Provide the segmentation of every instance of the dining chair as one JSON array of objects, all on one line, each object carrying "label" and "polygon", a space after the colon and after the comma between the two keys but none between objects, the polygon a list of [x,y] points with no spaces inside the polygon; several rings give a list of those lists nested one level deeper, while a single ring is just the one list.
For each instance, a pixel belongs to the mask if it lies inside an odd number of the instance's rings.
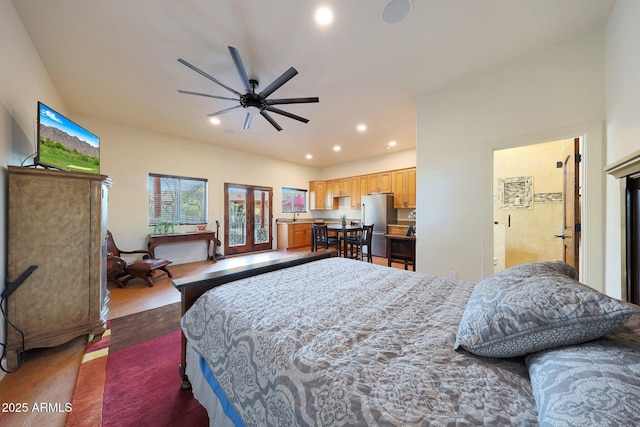
[{"label": "dining chair", "polygon": [[322,247],[328,249],[332,246],[335,246],[338,251],[340,257],[340,240],[335,236],[329,235],[328,230],[326,224],[315,224],[315,222],[312,226],[312,251],[316,251],[318,247]]},{"label": "dining chair", "polygon": [[[343,234],[339,236],[341,246],[346,249],[346,244],[344,243],[346,239],[359,239],[361,232],[361,230],[350,230],[352,231],[348,231]],[[350,221],[350,226],[355,226],[362,227],[362,222],[360,221]]]},{"label": "dining chair", "polygon": [[406,235],[408,237],[410,237],[414,235],[415,233],[415,222],[410,222],[408,228]]},{"label": "dining chair", "polygon": [[[363,225],[361,230],[351,235],[347,236],[346,241],[345,252],[349,252],[349,257],[356,259],[362,260],[366,257],[368,262],[372,263],[373,261],[371,250],[371,246],[374,224],[369,225]],[[366,254],[364,250],[366,247]]]}]

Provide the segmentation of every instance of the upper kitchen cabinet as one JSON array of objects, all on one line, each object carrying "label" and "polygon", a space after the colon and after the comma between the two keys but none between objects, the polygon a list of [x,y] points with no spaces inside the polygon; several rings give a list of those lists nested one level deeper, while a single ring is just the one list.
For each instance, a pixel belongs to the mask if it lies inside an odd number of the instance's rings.
[{"label": "upper kitchen cabinet", "polygon": [[309,185],[310,201],[310,210],[318,210],[335,209],[337,208],[337,204],[334,198],[333,189],[333,181],[310,181]]},{"label": "upper kitchen cabinet", "polygon": [[311,210],[322,210],[326,209],[326,182],[322,181],[311,181],[309,184],[310,200],[309,204]]},{"label": "upper kitchen cabinet", "polygon": [[344,197],[351,196],[351,178],[343,178],[341,179],[332,180],[332,187],[333,197]]},{"label": "upper kitchen cabinet", "polygon": [[361,198],[365,195],[379,193],[394,193],[394,208],[416,208],[416,168],[411,168],[397,170],[323,181],[309,181],[310,201],[310,210],[330,210],[339,208],[339,197],[350,197],[350,209],[361,209]]},{"label": "upper kitchen cabinet", "polygon": [[399,170],[392,172],[392,187],[394,195],[394,208],[416,208],[416,168],[411,168],[409,169]]},{"label": "upper kitchen cabinet", "polygon": [[340,190],[339,189],[339,185],[338,180],[331,180],[326,182],[325,203],[325,209],[329,210],[338,208],[338,202],[336,198],[340,196],[335,194],[336,189]]},{"label": "upper kitchen cabinet", "polygon": [[367,186],[368,194],[379,193],[392,193],[392,172],[388,171],[369,175],[367,178],[368,182]]},{"label": "upper kitchen cabinet", "polygon": [[362,197],[363,195],[367,195],[367,178],[368,177],[364,176],[351,177],[351,185],[350,192],[351,190],[350,207],[353,209],[361,209]]}]

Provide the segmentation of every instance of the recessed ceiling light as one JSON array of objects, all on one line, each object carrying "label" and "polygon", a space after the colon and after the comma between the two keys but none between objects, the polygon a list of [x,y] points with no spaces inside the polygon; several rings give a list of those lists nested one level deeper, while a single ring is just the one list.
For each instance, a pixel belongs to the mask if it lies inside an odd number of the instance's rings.
[{"label": "recessed ceiling light", "polygon": [[341,147],[337,145],[333,147],[333,151],[336,151],[337,152],[341,150]]},{"label": "recessed ceiling light", "polygon": [[211,124],[215,125],[219,125],[221,122],[219,118],[215,117],[211,117],[209,120]]},{"label": "recessed ceiling light", "polygon": [[397,146],[395,145],[397,144],[396,141],[390,141],[388,145],[391,147]]},{"label": "recessed ceiling light", "polygon": [[306,157],[306,159],[310,160],[311,159],[314,157],[310,154],[307,154]]},{"label": "recessed ceiling light", "polygon": [[315,17],[316,22],[320,25],[325,26],[329,25],[332,22],[333,18],[333,14],[332,10],[327,7],[321,7],[316,10]]},{"label": "recessed ceiling light", "polygon": [[357,130],[361,132],[364,132],[367,128],[368,127],[364,124],[360,124],[357,126]]}]

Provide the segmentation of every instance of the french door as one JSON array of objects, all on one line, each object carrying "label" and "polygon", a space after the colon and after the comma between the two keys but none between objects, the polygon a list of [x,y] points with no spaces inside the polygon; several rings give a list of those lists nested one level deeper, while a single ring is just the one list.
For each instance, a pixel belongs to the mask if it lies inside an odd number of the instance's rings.
[{"label": "french door", "polygon": [[224,242],[225,254],[230,255],[272,249],[272,187],[253,186],[238,184],[225,183],[225,213]]}]

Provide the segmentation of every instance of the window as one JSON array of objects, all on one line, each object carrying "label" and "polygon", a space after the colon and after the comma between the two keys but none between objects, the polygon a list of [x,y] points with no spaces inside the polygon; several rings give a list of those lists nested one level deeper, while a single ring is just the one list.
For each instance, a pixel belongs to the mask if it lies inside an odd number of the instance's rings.
[{"label": "window", "polygon": [[307,189],[299,189],[283,187],[282,190],[282,213],[303,212],[307,211]]},{"label": "window", "polygon": [[169,221],[178,224],[207,224],[207,179],[182,177],[176,176],[153,174],[149,174],[148,186],[149,202],[149,225],[156,225],[159,220]]}]

